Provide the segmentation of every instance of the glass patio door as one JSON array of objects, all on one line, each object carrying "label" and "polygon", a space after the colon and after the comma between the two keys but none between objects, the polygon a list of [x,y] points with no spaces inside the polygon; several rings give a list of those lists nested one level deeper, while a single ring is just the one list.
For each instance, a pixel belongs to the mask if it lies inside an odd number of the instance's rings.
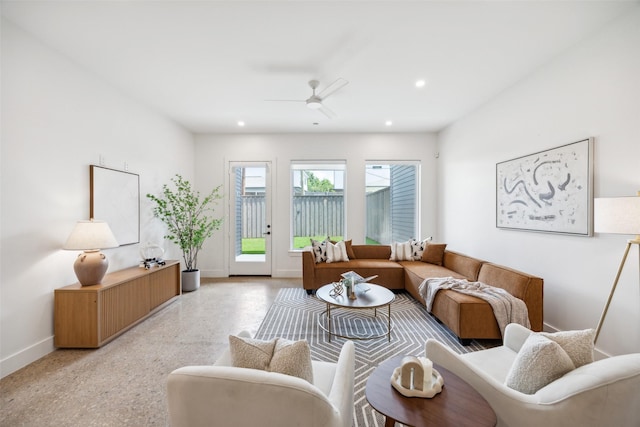
[{"label": "glass patio door", "polygon": [[230,174],[231,199],[229,216],[231,227],[229,275],[271,275],[271,187],[270,162],[230,162],[229,168]]}]

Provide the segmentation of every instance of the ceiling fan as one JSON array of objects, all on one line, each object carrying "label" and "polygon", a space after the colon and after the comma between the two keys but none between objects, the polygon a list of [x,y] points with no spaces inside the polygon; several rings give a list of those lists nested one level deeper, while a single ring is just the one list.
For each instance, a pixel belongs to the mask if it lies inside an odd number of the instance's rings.
[{"label": "ceiling fan", "polygon": [[323,103],[324,100],[337,91],[345,86],[350,82],[343,78],[338,78],[333,82],[316,94],[316,90],[321,83],[317,80],[310,80],[308,83],[312,90],[312,94],[307,100],[288,100],[280,99],[268,100],[266,101],[287,102],[305,102],[308,108],[316,110],[322,113],[329,118],[333,118],[337,116],[333,111],[327,108]]}]

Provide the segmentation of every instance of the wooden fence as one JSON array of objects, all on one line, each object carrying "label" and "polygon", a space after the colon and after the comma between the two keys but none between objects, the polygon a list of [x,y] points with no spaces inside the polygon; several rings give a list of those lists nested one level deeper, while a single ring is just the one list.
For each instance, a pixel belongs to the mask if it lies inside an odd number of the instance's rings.
[{"label": "wooden fence", "polygon": [[293,201],[294,229],[294,236],[342,236],[344,229],[344,195],[340,194],[320,194],[314,195],[294,196]]},{"label": "wooden fence", "polygon": [[391,190],[389,186],[385,188],[371,193],[366,194],[366,212],[367,222],[366,237],[377,242],[391,242],[391,213],[390,208]]},{"label": "wooden fence", "polygon": [[[344,228],[344,196],[340,194],[313,194],[315,195],[293,196],[294,228],[296,236],[313,236],[317,235],[338,236],[342,235]],[[252,196],[240,196],[241,200],[242,229],[241,238],[261,238],[266,231],[265,224],[265,196]]]},{"label": "wooden fence", "polygon": [[[340,194],[323,194],[315,195],[293,196],[294,232],[296,236],[341,236],[344,231],[344,196]],[[383,242],[391,241],[390,200],[390,189],[387,188],[367,195],[367,237],[376,241]],[[265,197],[260,195],[250,195],[241,197],[241,208],[239,213],[243,216],[241,238],[262,238],[267,230],[265,226]]]}]

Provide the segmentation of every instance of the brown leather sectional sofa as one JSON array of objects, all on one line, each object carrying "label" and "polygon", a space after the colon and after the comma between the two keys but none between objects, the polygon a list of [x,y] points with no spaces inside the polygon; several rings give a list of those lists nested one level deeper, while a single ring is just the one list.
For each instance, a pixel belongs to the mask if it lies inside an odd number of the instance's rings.
[{"label": "brown leather sectional sofa", "polygon": [[[527,307],[532,330],[541,332],[543,325],[543,279],[525,273],[448,250],[443,252],[442,259],[432,263],[420,261],[390,261],[391,247],[384,245],[353,245],[349,262],[316,263],[313,253],[305,251],[302,255],[303,273],[303,287],[310,293],[324,285],[340,279],[343,272],[354,271],[364,277],[379,275],[373,282],[393,290],[405,290],[424,305],[425,302],[418,292],[418,288],[425,278],[448,277],[465,278],[470,281],[478,281],[507,290],[512,295],[523,300]],[[490,305],[484,300],[450,290],[442,290],[437,293],[433,303],[432,314],[455,334],[463,344],[468,344],[471,339],[501,339],[501,334]]]}]

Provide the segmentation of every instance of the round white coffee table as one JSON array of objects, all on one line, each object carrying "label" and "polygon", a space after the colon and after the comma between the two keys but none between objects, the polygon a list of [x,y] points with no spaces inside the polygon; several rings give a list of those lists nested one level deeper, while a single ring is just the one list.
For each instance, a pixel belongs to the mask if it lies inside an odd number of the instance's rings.
[{"label": "round white coffee table", "polygon": [[[324,331],[328,333],[328,340],[330,343],[332,335],[344,338],[361,340],[379,338],[386,335],[390,342],[391,324],[391,303],[395,300],[395,295],[388,289],[382,286],[370,283],[360,285],[356,285],[355,289],[356,299],[350,299],[345,292],[337,296],[332,296],[333,284],[329,284],[322,287],[316,291],[316,296],[321,300],[326,303],[326,310],[320,316],[318,320],[318,324]],[[387,313],[379,313],[386,318],[386,330],[381,334],[369,335],[363,336],[342,334],[336,332],[332,320],[332,310],[338,308],[363,310],[364,309],[373,309],[373,319],[379,318],[377,308],[387,306]]]}]

